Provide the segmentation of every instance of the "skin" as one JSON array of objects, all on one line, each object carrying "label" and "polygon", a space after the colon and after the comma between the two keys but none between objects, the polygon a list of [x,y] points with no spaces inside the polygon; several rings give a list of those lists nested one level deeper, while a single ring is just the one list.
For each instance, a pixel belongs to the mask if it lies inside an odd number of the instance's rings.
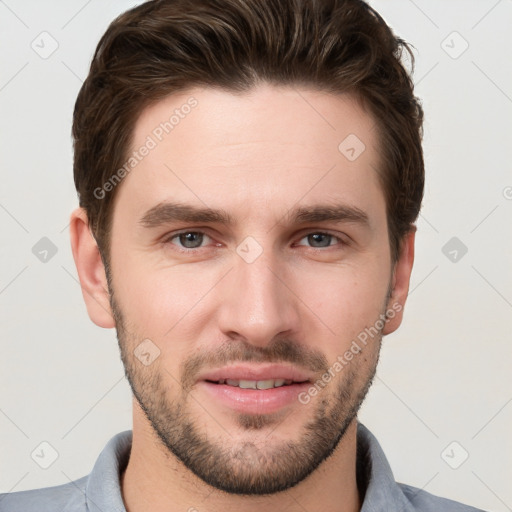
[{"label": "skin", "polygon": [[[396,330],[401,323],[414,257],[414,229],[406,236],[398,262],[391,264],[384,196],[375,171],[380,162],[374,121],[350,96],[262,84],[241,95],[210,88],[195,88],[169,97],[144,110],[136,123],[132,149],[139,148],[156,127],[193,95],[199,104],[120,182],[114,206],[109,282],[84,210],[77,208],[71,215],[72,249],[89,315],[99,327],[116,328],[122,357],[133,394],[133,443],[129,463],[121,479],[123,499],[128,512],[193,510],[234,511],[357,511],[363,503],[356,482],[356,414],[375,373],[382,337]],[[294,401],[273,414],[241,414],[212,399],[196,383],[199,373],[228,363],[281,361],[313,373],[318,378],[347,351],[358,334],[392,308],[395,313],[359,353],[307,404]],[[232,216],[235,224],[173,222],[149,229],[138,221],[154,205],[169,200],[224,210]],[[334,202],[354,206],[367,213],[369,226],[339,220],[290,225],[285,214],[296,207]],[[352,132],[367,146],[357,160],[349,161],[337,147]],[[152,364],[145,366],[134,355],[135,348],[147,338],[161,351]],[[257,241],[263,252],[250,264],[235,251],[248,235]],[[186,230],[204,233],[202,242],[193,237],[188,254],[179,251],[187,241],[171,235]],[[334,237],[315,238],[308,235],[326,231]]]}]

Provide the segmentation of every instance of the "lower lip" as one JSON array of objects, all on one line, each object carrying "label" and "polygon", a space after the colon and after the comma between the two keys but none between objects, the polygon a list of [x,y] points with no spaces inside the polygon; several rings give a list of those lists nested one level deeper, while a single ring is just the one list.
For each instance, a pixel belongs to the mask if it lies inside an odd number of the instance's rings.
[{"label": "lower lip", "polygon": [[293,384],[264,390],[246,389],[241,388],[224,384],[217,384],[206,381],[200,381],[197,388],[202,389],[216,400],[239,412],[257,414],[267,414],[275,412],[284,407],[293,403],[299,403],[298,397],[299,393],[304,392],[310,386],[309,382]]}]

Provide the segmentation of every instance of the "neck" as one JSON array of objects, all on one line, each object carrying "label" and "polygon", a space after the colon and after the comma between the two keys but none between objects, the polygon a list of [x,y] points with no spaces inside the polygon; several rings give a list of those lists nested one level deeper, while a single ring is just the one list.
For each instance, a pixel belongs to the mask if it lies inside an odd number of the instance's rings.
[{"label": "neck", "polygon": [[259,496],[246,496],[234,495],[215,489],[198,478],[164,447],[145,418],[136,414],[134,405],[134,419],[132,447],[128,464],[121,476],[121,491],[127,512],[140,512],[148,510],[155,512],[203,512],[228,512],[242,510],[246,512],[256,512],[263,509],[267,512],[305,512],[356,512],[360,510],[361,504],[356,478],[356,440],[357,424],[355,419],[351,424],[333,454],[303,481],[288,490],[271,495]]}]

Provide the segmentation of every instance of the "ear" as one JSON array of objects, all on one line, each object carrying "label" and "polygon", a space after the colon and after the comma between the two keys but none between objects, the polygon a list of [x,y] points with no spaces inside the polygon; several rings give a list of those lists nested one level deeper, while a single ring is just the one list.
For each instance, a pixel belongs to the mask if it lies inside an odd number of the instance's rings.
[{"label": "ear", "polygon": [[410,280],[414,259],[414,248],[416,228],[414,225],[412,229],[404,238],[401,251],[398,259],[394,267],[392,282],[392,293],[387,305],[387,309],[389,316],[383,329],[382,334],[386,335],[391,333],[398,329],[402,321],[404,308],[408,293]]},{"label": "ear", "polygon": [[70,234],[72,251],[79,278],[83,296],[90,319],[98,326],[106,328],[115,328],[115,321],[110,307],[109,294],[105,270],[96,241],[89,228],[87,213],[80,207],[73,211],[70,218]]}]

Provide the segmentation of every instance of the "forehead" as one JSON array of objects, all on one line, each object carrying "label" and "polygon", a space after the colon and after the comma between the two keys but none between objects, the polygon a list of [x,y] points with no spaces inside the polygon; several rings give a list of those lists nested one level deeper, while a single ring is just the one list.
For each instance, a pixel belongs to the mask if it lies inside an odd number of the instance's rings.
[{"label": "forehead", "polygon": [[120,207],[129,205],[131,212],[142,212],[158,203],[177,199],[200,206],[221,207],[227,211],[231,205],[241,215],[251,215],[255,208],[261,217],[271,206],[284,212],[297,202],[304,205],[326,199],[347,201],[371,211],[385,206],[376,171],[379,164],[376,126],[372,119],[350,95],[336,95],[305,88],[262,85],[241,94],[214,88],[194,88],[172,95],[145,109],[137,120],[127,160],[131,160],[116,199]]}]

